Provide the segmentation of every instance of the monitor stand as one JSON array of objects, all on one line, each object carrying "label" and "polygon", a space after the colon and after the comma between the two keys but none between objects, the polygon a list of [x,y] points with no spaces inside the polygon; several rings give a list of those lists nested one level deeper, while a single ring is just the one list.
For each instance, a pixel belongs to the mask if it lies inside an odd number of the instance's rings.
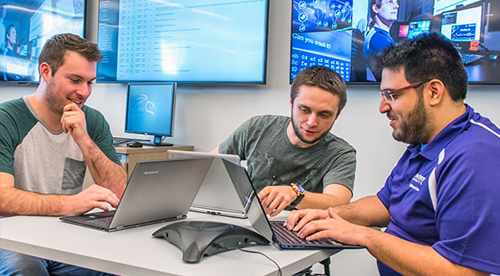
[{"label": "monitor stand", "polygon": [[155,135],[153,139],[153,143],[143,143],[143,145],[154,146],[172,146],[175,144],[171,143],[168,143],[162,142],[162,136]]}]

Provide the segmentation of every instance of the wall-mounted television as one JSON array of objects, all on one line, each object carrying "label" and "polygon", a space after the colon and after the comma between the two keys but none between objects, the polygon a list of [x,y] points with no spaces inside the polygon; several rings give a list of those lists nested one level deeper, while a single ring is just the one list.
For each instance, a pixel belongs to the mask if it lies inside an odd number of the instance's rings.
[{"label": "wall-mounted television", "polygon": [[125,125],[125,132],[138,134],[149,135],[153,135],[153,143],[150,145],[159,146],[169,146],[173,144],[163,142],[164,137],[173,137],[174,126],[175,104],[176,83],[166,83],[150,84],[141,83],[135,84],[128,84]]},{"label": "wall-mounted television", "polygon": [[0,5],[0,82],[38,82],[39,78],[38,65],[38,57],[46,41],[54,35],[62,33],[72,33],[84,37],[85,10],[86,6],[85,0],[26,0],[22,1],[14,0],[1,0]]},{"label": "wall-mounted television", "polygon": [[[381,78],[371,68],[370,61],[389,44],[395,45],[407,39],[412,39],[423,33],[436,32],[443,34],[452,42],[462,56],[470,84],[500,84],[500,76],[497,69],[498,56],[500,52],[500,0],[422,0],[418,1],[404,0],[381,0],[385,14],[377,9],[373,12],[370,0],[293,0],[290,69],[290,81],[291,83],[299,71],[311,66],[320,65],[335,69],[348,84],[367,84],[379,82]],[[373,15],[384,16],[383,21]]]},{"label": "wall-mounted television", "polygon": [[268,10],[268,0],[186,0],[182,1],[132,0],[99,0],[98,44],[103,53],[104,58],[97,68],[97,82],[177,82],[204,83],[217,82],[240,83],[265,83],[266,73]]}]

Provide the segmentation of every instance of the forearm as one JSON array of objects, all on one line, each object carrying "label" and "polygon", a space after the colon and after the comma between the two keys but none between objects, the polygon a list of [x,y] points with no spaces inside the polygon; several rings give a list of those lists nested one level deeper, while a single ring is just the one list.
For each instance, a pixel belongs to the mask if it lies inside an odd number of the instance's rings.
[{"label": "forearm", "polygon": [[390,215],[387,209],[378,198],[379,197],[375,196],[368,196],[347,204],[335,207],[333,210],[344,219],[352,223],[365,226],[370,226],[385,227],[389,224],[390,220]]},{"label": "forearm", "polygon": [[366,246],[368,250],[375,258],[403,275],[487,275],[489,274],[481,272],[452,263],[438,253],[431,247],[409,242],[389,234],[365,227],[365,232],[362,240],[360,244]]},{"label": "forearm", "polygon": [[54,216],[64,215],[67,203],[67,196],[57,195],[43,195],[31,192],[20,190],[13,187],[0,187],[0,215],[8,216],[9,215],[33,215]]},{"label": "forearm", "polygon": [[87,166],[92,176],[95,183],[112,191],[119,197],[121,197],[126,185],[127,178],[126,173],[122,166],[119,165],[110,160],[90,138],[84,145],[79,145],[84,157]]},{"label": "forearm", "polygon": [[340,196],[330,194],[320,193],[314,193],[306,191],[303,200],[297,206],[298,209],[326,209],[330,207],[341,205],[345,204],[349,202],[349,198],[343,198]]}]

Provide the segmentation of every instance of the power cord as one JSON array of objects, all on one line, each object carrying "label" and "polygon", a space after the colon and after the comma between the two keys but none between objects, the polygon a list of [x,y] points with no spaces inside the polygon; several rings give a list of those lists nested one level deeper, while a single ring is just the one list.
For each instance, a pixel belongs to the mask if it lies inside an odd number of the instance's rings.
[{"label": "power cord", "polygon": [[236,248],[242,252],[251,253],[259,254],[265,257],[276,265],[278,269],[278,275],[281,276],[282,276],[282,272],[280,267],[275,261],[265,254],[261,252],[255,251],[240,248]]}]

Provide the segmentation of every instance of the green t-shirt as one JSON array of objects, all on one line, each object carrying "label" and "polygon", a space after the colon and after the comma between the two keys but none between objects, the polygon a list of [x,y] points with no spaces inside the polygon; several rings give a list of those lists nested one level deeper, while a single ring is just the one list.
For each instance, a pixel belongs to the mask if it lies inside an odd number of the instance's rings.
[{"label": "green t-shirt", "polygon": [[267,186],[278,185],[288,185],[292,183],[300,184],[306,190],[317,193],[322,193],[325,187],[330,184],[341,184],[353,191],[356,162],[356,150],[344,140],[329,132],[319,143],[307,148],[301,148],[290,143],[286,133],[290,118],[285,116],[264,115],[253,117],[244,123],[227,139],[219,147],[219,152],[238,155],[243,160],[247,160],[248,170],[255,188],[259,191]]},{"label": "green t-shirt", "polygon": [[[0,171],[14,175],[15,181],[15,188],[45,194],[75,194],[81,191],[86,170],[85,161],[80,149],[69,133],[50,131],[40,119],[28,102],[27,98],[20,98],[0,104]],[[85,114],[88,134],[105,155],[115,163],[120,164],[113,145],[108,123],[100,112],[84,105],[82,110]]]}]

